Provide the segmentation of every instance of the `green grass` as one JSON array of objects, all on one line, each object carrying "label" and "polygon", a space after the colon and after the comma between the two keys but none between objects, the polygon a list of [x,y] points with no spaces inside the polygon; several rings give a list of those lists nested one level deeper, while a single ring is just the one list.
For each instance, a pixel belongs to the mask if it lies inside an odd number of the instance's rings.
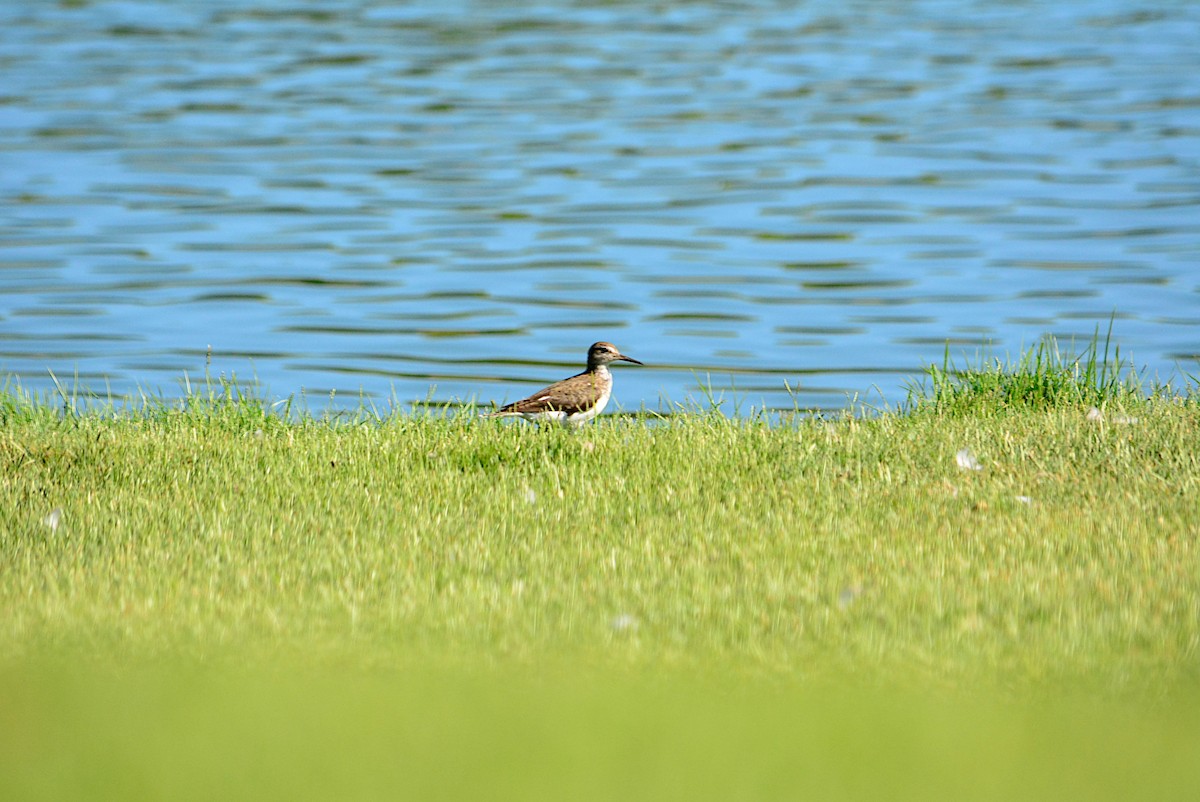
[{"label": "green grass", "polygon": [[[174,403],[82,411],[69,392],[38,401],[10,389],[0,400],[0,798],[377,797],[401,791],[417,797],[665,798],[1186,798],[1200,783],[1200,414],[1193,392],[1136,394],[1085,372],[1080,391],[987,365],[914,398],[905,412],[776,423],[696,412],[663,420],[602,420],[578,433],[442,413],[284,418],[225,384]],[[1012,388],[1040,384],[1052,388],[1036,403]],[[1043,354],[1021,370],[1055,375]],[[968,448],[981,470],[956,464]]]},{"label": "green grass", "polygon": [[1023,704],[880,689],[779,688],[672,677],[645,679],[547,676],[501,668],[484,673],[343,670],[339,672],[214,671],[194,664],[127,671],[119,677],[34,663],[0,675],[5,727],[0,730],[0,790],[6,799],[474,799],[770,799],[929,800],[1192,799],[1200,777],[1197,698],[1149,707],[1060,696]]},{"label": "green grass", "polygon": [[[948,345],[942,365],[930,365],[927,369],[928,384],[917,384],[910,387],[909,405],[931,406],[940,411],[964,414],[987,414],[999,408],[1051,409],[1067,406],[1141,407],[1149,397],[1180,399],[1181,393],[1168,384],[1148,382],[1133,364],[1122,360],[1119,347],[1113,344],[1111,326],[1103,342],[1098,332],[1076,353],[1072,342],[1065,352],[1057,340],[1051,337],[1042,340],[1033,348],[1021,353],[1015,361],[1003,361],[995,357],[979,359],[979,364],[960,369],[955,366]],[[1196,397],[1185,389],[1181,397]],[[1196,383],[1192,378],[1189,389]]]}]

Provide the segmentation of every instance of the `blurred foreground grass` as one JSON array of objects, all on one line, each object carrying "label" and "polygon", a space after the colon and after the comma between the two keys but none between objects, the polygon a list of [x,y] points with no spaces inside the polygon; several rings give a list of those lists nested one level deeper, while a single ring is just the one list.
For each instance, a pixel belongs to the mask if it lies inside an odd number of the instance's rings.
[{"label": "blurred foreground grass", "polygon": [[984,411],[932,403],[867,419],[800,419],[780,425],[695,413],[656,423],[606,420],[578,433],[451,416],[364,416],[356,421],[281,420],[256,403],[231,399],[82,414],[11,394],[0,397],[0,740],[0,798],[326,797],[713,798],[1185,798],[1200,785],[1200,409],[1193,398],[1117,399],[1092,415],[1081,404],[992,404]]},{"label": "blurred foreground grass", "polygon": [[189,661],[125,667],[117,675],[96,667],[37,661],[0,671],[0,795],[7,799],[555,799],[756,800],[769,799],[930,800],[1193,799],[1200,784],[1200,698],[1194,694],[1151,703],[1105,700],[1074,693],[1002,698],[988,694],[736,681],[728,675],[704,679],[674,671],[636,678],[589,670],[568,676],[560,665],[544,675],[531,669],[362,671],[358,668],[299,670],[296,664],[231,671]]}]

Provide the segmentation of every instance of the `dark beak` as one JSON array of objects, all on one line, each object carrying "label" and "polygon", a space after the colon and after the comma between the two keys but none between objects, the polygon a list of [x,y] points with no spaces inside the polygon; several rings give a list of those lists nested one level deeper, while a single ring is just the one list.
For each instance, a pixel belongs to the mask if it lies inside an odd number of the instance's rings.
[{"label": "dark beak", "polygon": [[644,364],[640,361],[624,355],[619,355],[617,359],[621,360],[644,366]]}]

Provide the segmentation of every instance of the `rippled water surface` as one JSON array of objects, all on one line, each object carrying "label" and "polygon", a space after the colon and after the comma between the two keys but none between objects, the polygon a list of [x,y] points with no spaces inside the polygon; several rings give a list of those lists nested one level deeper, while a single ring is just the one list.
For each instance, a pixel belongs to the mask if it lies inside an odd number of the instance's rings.
[{"label": "rippled water surface", "polygon": [[700,397],[700,383],[754,406],[828,408],[904,400],[903,383],[950,351],[1013,353],[1047,335],[1085,340],[1111,320],[1122,350],[1162,379],[1200,369],[1200,3],[870,1],[639,3],[130,2],[13,0],[0,5],[0,371],[29,389],[49,388],[49,371],[101,394],[179,393],[183,375],[220,374],[257,379],[268,396],[344,401],[510,401],[579,368],[589,343],[606,338],[648,365],[619,367],[615,399],[625,410]]}]

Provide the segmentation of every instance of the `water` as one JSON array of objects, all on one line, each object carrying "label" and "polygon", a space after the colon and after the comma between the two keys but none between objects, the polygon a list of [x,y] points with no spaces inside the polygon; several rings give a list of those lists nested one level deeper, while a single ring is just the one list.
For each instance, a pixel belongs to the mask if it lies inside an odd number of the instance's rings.
[{"label": "water", "polygon": [[312,405],[419,401],[510,401],[579,368],[590,342],[606,338],[649,366],[618,368],[615,401],[626,410],[704,397],[701,385],[745,406],[828,408],[904,401],[904,384],[944,354],[1015,353],[1046,335],[1085,341],[1111,321],[1123,351],[1161,380],[1200,368],[1200,3],[964,2],[547,3],[541,5],[441,2],[24,2],[0,6],[0,372],[35,390],[51,387],[49,371],[102,395],[147,392],[172,396],[206,370],[256,381],[269,397],[305,396]]}]

